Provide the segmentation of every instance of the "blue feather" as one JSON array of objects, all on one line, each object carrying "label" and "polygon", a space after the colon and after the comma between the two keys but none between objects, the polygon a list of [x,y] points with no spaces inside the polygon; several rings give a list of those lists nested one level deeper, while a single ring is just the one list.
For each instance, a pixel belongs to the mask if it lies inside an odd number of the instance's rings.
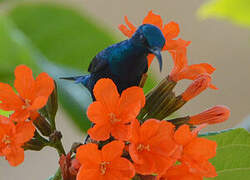
[{"label": "blue feather", "polygon": [[79,76],[74,79],[76,83],[80,83],[87,87],[91,93],[94,99],[93,93],[93,89],[96,82],[101,78],[109,78],[113,80],[116,85],[119,92],[120,93],[125,89],[132,86],[138,86],[141,80],[143,74],[147,72],[148,66],[147,55],[150,53],[154,53],[159,61],[160,69],[162,65],[160,52],[163,47],[165,43],[165,39],[160,29],[153,25],[145,24],[140,26],[131,38],[127,40],[118,43],[110,46],[98,53],[92,60],[89,66],[88,70],[91,75]]}]

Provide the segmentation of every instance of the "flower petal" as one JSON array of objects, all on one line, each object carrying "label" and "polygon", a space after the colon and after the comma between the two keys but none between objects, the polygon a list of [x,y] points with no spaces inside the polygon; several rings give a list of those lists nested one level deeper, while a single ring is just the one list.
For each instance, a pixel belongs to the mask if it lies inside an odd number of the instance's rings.
[{"label": "flower petal", "polygon": [[24,99],[30,99],[31,101],[31,97],[33,89],[34,83],[34,79],[32,74],[33,74],[31,69],[25,65],[20,65],[16,67],[15,72],[15,80],[14,85],[20,96]]},{"label": "flower petal", "polygon": [[116,123],[116,124],[112,126],[111,131],[112,136],[117,139],[120,140],[127,141],[129,138],[129,133],[130,125],[125,124],[121,123]]},{"label": "flower petal", "polygon": [[[0,115],[0,142],[2,142],[2,138],[6,135],[12,135],[13,133],[14,131],[15,133],[15,124],[8,118]],[[1,148],[1,144],[0,146]]]},{"label": "flower petal", "polygon": [[191,141],[194,137],[194,135],[192,134],[188,125],[182,125],[182,126],[178,128],[174,135],[174,138],[177,143],[184,146]]},{"label": "flower petal", "polygon": [[121,141],[115,141],[117,140],[113,141],[109,143],[104,146],[103,146],[102,150],[102,154],[103,160],[109,162],[115,159],[116,158],[120,157],[122,155],[124,147],[125,146],[123,142]]},{"label": "flower petal", "polygon": [[135,168],[136,172],[142,174],[142,175],[146,175],[155,173],[155,162],[153,156],[152,158],[152,154],[148,153],[143,153],[143,162],[142,164],[138,164],[134,163]]},{"label": "flower petal", "polygon": [[209,88],[216,90],[218,90],[218,89],[215,85],[211,84],[210,83]]},{"label": "flower petal", "polygon": [[123,122],[130,122],[137,117],[141,109],[145,104],[145,98],[144,94],[143,89],[135,86],[133,87],[127,88],[127,89],[123,91],[121,97],[119,101],[119,117],[122,118]]},{"label": "flower petal", "polygon": [[135,143],[137,143],[139,140],[140,135],[139,134],[140,123],[139,122],[137,119],[134,119],[133,121],[132,119],[131,126],[129,133],[129,141]]},{"label": "flower petal", "polygon": [[183,153],[187,154],[189,156],[193,159],[197,161],[202,160],[207,160],[215,156],[216,155],[216,151],[217,143],[214,141],[209,140],[204,138],[196,138],[191,141],[191,142],[186,145],[183,151]]},{"label": "flower petal", "polygon": [[10,119],[4,116],[0,115],[0,124],[9,125],[11,123],[12,123]]},{"label": "flower petal", "polygon": [[190,41],[186,41],[180,38],[176,40],[171,39],[167,39],[165,44],[163,48],[161,49],[164,50],[169,50],[167,51],[171,50],[175,50],[176,51],[180,49],[185,48],[192,42]]},{"label": "flower petal", "polygon": [[179,34],[180,32],[179,25],[175,22],[172,21],[170,22],[164,26],[163,31],[164,36],[169,39],[171,39],[176,38]]},{"label": "flower petal", "polygon": [[97,101],[101,102],[109,111],[110,112],[115,112],[118,103],[119,97],[120,96],[117,90],[117,88],[113,81],[112,80],[107,78],[102,78],[104,79],[100,79],[95,85],[93,90],[94,94],[95,97]]},{"label": "flower petal", "polygon": [[30,110],[38,110],[45,106],[47,104],[48,98],[48,97],[43,96],[39,96],[35,98],[30,107],[27,108]]},{"label": "flower petal", "polygon": [[124,19],[127,26],[126,26],[122,24],[118,26],[119,30],[126,36],[130,38],[131,37],[132,37],[136,30],[136,28],[128,19],[126,15],[124,18]]},{"label": "flower petal", "polygon": [[14,147],[16,146],[12,147],[11,148],[11,154],[10,152],[7,156],[6,154],[6,159],[8,160],[10,165],[13,166],[17,166],[23,162],[24,160],[24,150],[20,147],[18,146]]},{"label": "flower petal", "polygon": [[174,62],[174,66],[170,74],[171,78],[176,81],[174,77],[175,76],[177,76],[180,71],[185,67],[187,66],[188,62],[187,63],[186,50],[187,52],[186,48],[182,48],[180,49],[179,49],[175,51],[169,51],[171,55]]},{"label": "flower petal", "polygon": [[27,120],[30,116],[30,112],[26,109],[22,109],[24,110],[19,110],[14,112],[10,117],[11,120],[17,122],[21,122]]},{"label": "flower petal", "polygon": [[133,32],[130,31],[124,24],[120,24],[118,27],[121,32],[126,36],[128,37],[132,37],[133,33]]},{"label": "flower petal", "polygon": [[83,165],[85,169],[92,169],[96,168],[99,169],[99,164],[102,160],[102,155],[100,150],[98,150],[98,148],[97,144],[89,143],[90,144],[81,145],[78,149],[77,147],[76,155],[76,159]]},{"label": "flower petal", "polygon": [[141,125],[140,130],[139,129],[141,139],[139,139],[143,142],[147,141],[148,140],[157,134],[158,130],[160,126],[160,121],[159,121],[155,119],[149,119],[147,120]]},{"label": "flower petal", "polygon": [[160,125],[156,134],[146,141],[151,145],[151,151],[155,153],[164,157],[168,157],[172,155],[176,151],[177,147],[177,145],[174,140],[173,138],[175,126],[171,123],[164,121],[160,121]]},{"label": "flower petal", "polygon": [[144,24],[151,24],[156,26],[160,29],[162,30],[163,26],[163,22],[161,16],[153,13],[152,9],[151,11],[149,11],[147,16],[144,18],[143,23]]},{"label": "flower petal", "polygon": [[142,164],[143,163],[143,159],[141,155],[138,153],[137,149],[137,145],[135,144],[130,144],[129,147],[129,153],[133,161],[134,162],[138,164]]},{"label": "flower petal", "polygon": [[157,154],[153,154],[153,156],[155,163],[155,173],[158,174],[162,174],[173,165],[176,161],[174,161],[170,158],[166,158],[158,155]]},{"label": "flower petal", "polygon": [[205,69],[205,71],[209,74],[211,74],[217,69],[215,68],[211,65],[207,63],[199,63],[201,64],[196,64],[190,65],[190,67],[195,69],[196,68],[201,68]]},{"label": "flower petal", "polygon": [[150,55],[149,53],[147,57],[148,61],[148,66],[149,68],[151,64],[155,56],[155,55],[150,53]]},{"label": "flower petal", "polygon": [[188,101],[189,101],[200,94],[202,92],[208,88],[211,82],[211,78],[209,74],[202,74],[204,75],[200,75],[197,79],[193,80],[193,81],[189,86],[182,94],[182,96],[181,94],[183,100],[187,102]]},{"label": "flower petal", "polygon": [[94,179],[98,180],[98,179],[102,180],[101,176],[100,178],[100,173],[98,169],[87,169],[83,166],[79,169],[76,180],[96,180]]},{"label": "flower petal", "polygon": [[111,170],[115,170],[119,171],[120,176],[122,177],[133,178],[135,174],[135,170],[133,164],[128,160],[124,158],[116,158],[116,159],[112,161],[110,167],[111,165]]},{"label": "flower petal", "polygon": [[184,79],[187,79],[192,80],[196,79],[202,74],[206,74],[206,70],[203,68],[198,67],[200,66],[188,66],[184,68],[183,68],[181,72],[180,72],[178,76],[177,81]]},{"label": "flower petal", "polygon": [[164,176],[159,179],[164,180],[202,180],[203,178],[201,176],[193,174],[194,173],[189,172],[189,171],[188,167],[182,164],[180,165],[174,166],[172,167],[168,170],[166,172]]},{"label": "flower petal", "polygon": [[101,102],[97,101],[96,101],[89,105],[89,106],[87,110],[87,115],[90,121],[96,124],[99,123],[108,122],[109,120],[107,109],[105,107]]},{"label": "flower petal", "polygon": [[136,28],[128,19],[126,15],[124,18],[126,25],[129,27],[131,34],[130,38],[132,35],[133,34],[134,34],[136,30]]},{"label": "flower petal", "polygon": [[103,141],[108,139],[110,137],[111,129],[111,125],[109,124],[96,124],[96,125],[88,130],[88,133],[92,139],[99,141]]},{"label": "flower petal", "polygon": [[27,122],[21,122],[17,123],[16,127],[15,142],[16,143],[21,145],[26,142],[30,140],[34,135],[35,129],[35,127],[31,121]]},{"label": "flower petal", "polygon": [[19,109],[24,105],[24,103],[19,96],[15,93],[10,85],[4,83],[0,83],[0,101],[1,101],[0,105],[0,109],[2,109],[6,111],[9,111]]},{"label": "flower petal", "polygon": [[40,73],[36,79],[34,84],[34,88],[32,92],[32,99],[30,100],[33,100],[38,97],[41,96],[47,97],[48,98],[53,91],[55,87],[54,82],[54,81],[47,73],[43,72],[44,73]]},{"label": "flower petal", "polygon": [[217,175],[215,167],[208,161],[206,160],[202,160],[196,161],[185,155],[184,155],[181,160],[183,164],[184,164],[190,169],[188,170],[198,175],[208,177],[216,177]]}]

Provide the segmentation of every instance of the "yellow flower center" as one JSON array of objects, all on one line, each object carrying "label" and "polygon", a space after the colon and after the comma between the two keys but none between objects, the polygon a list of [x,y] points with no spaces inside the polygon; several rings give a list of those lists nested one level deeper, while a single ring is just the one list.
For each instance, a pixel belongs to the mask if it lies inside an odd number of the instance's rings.
[{"label": "yellow flower center", "polygon": [[141,151],[145,150],[150,151],[150,146],[148,145],[139,144],[137,147],[137,151],[141,152]]},{"label": "yellow flower center", "polygon": [[110,113],[109,115],[111,123],[113,124],[120,121],[122,120],[118,119],[114,113]]},{"label": "yellow flower center", "polygon": [[11,143],[10,137],[8,135],[4,135],[3,139],[2,140],[3,143],[7,145]]},{"label": "yellow flower center", "polygon": [[22,109],[24,109],[28,108],[31,104],[31,100],[27,99],[24,100],[25,105],[22,106]]},{"label": "yellow flower center", "polygon": [[107,169],[107,165],[111,163],[109,162],[102,162],[100,165],[100,169],[101,175],[104,175],[105,174]]}]

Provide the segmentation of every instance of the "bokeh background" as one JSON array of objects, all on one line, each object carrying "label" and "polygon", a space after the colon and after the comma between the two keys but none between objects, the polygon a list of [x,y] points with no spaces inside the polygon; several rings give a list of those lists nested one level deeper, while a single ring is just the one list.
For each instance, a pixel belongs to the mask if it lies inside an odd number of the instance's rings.
[{"label": "bokeh background", "polygon": [[[42,71],[46,71],[56,79],[61,76],[85,73],[92,57],[104,48],[125,38],[117,28],[119,24],[124,23],[124,16],[127,15],[130,20],[139,26],[150,9],[162,16],[164,22],[175,21],[180,25],[181,32],[179,37],[192,42],[188,49],[188,58],[190,64],[205,62],[212,64],[217,69],[213,75],[213,82],[220,90],[208,90],[184,106],[177,116],[198,113],[214,105],[223,104],[231,108],[231,117],[227,122],[209,127],[206,131],[227,129],[235,127],[245,120],[244,125],[248,122],[247,117],[250,111],[250,66],[249,55],[250,49],[249,28],[250,23],[244,12],[237,8],[244,8],[246,13],[250,12],[250,3],[246,3],[240,6],[227,6],[225,0],[221,0],[222,4],[202,5],[209,1],[199,0],[178,0],[174,1],[166,0],[143,1],[101,0],[37,0],[29,1],[1,0],[0,5],[0,81],[13,83],[13,69],[18,64],[26,64],[32,68],[36,74]],[[57,81],[59,94],[61,102],[60,109],[56,121],[64,136],[62,141],[68,151],[72,143],[82,141],[84,137],[84,132],[89,125],[84,112],[90,102],[90,97],[86,90],[79,86],[68,82]],[[0,180],[13,180],[17,179],[34,180],[44,180],[55,172],[58,166],[58,156],[54,149],[46,148],[39,152],[27,152],[24,163],[15,168],[9,166],[8,162],[0,157]],[[164,53],[164,68],[160,74],[156,61],[150,69],[150,79],[147,85],[147,90],[169,73],[173,65],[169,54]],[[183,91],[189,82],[185,81],[177,85],[177,94]]]}]

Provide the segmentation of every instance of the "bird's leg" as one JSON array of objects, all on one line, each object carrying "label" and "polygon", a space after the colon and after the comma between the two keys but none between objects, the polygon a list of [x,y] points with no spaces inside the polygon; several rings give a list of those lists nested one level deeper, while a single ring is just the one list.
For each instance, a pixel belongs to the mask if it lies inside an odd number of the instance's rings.
[{"label": "bird's leg", "polygon": [[87,135],[84,141],[84,144],[88,144],[87,143],[90,137],[87,133]]},{"label": "bird's leg", "polygon": [[144,73],[142,76],[141,80],[139,84],[139,87],[143,88],[146,82],[148,76],[147,73]]}]

